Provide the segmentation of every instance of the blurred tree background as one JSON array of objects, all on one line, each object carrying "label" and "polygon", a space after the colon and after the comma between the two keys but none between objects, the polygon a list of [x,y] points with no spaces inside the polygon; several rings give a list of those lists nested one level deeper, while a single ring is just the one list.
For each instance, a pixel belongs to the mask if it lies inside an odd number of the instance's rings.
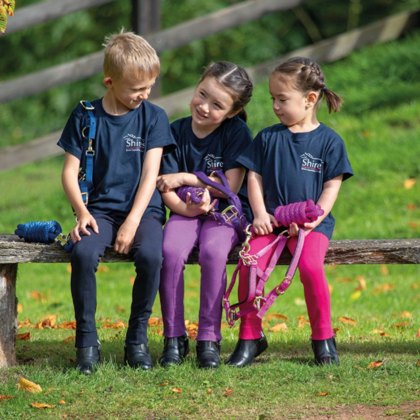
[{"label": "blurred tree background", "polygon": [[[401,11],[417,9],[420,5],[420,0],[340,0],[333,2],[326,0],[309,0],[294,9],[270,14],[257,21],[193,42],[189,45],[162,53],[161,92],[164,95],[195,84],[204,66],[215,60],[230,60],[244,66],[252,66],[298,48],[375,21],[379,19]],[[102,6],[74,13],[44,24],[40,24],[22,31],[0,36],[0,81],[6,80],[69,61],[100,50],[105,36],[124,29],[131,30],[131,0],[120,0]],[[21,143],[61,129],[74,106],[81,98],[90,99],[103,95],[102,75],[98,74],[86,80],[54,88],[44,93],[0,104],[0,147]],[[210,2],[191,0],[161,0],[161,29],[165,29],[194,18],[240,2],[240,0],[214,0]],[[35,0],[17,0],[16,9],[38,2]],[[375,69],[380,72],[388,69]]]}]

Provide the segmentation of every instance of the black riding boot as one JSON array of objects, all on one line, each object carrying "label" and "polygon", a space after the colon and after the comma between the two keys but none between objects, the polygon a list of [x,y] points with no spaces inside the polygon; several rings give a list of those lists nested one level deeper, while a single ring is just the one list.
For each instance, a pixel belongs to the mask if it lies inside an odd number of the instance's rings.
[{"label": "black riding boot", "polygon": [[164,338],[164,346],[163,353],[159,360],[160,365],[164,367],[168,367],[172,365],[178,365],[182,363],[184,359],[187,355],[189,351],[189,342],[188,338],[186,335],[179,337]]},{"label": "black riding boot", "polygon": [[325,340],[312,340],[312,346],[315,358],[316,364],[321,365],[329,365],[334,364],[339,365],[339,359],[337,351],[336,346],[335,338],[333,337]]}]

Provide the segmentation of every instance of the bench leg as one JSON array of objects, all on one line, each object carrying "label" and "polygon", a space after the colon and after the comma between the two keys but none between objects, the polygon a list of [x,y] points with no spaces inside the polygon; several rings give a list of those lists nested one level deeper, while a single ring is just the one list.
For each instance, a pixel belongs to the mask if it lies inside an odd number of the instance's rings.
[{"label": "bench leg", "polygon": [[17,310],[16,287],[16,280],[18,264],[0,264],[0,349],[0,367],[8,367],[16,364],[16,358],[15,349],[17,326]]}]

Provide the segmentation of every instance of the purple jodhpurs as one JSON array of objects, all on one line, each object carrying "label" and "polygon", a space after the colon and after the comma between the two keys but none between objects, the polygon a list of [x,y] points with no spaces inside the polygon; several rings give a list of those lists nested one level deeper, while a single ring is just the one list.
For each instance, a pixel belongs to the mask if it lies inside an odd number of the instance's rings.
[{"label": "purple jodhpurs", "polygon": [[238,242],[238,237],[233,227],[220,224],[209,218],[199,217],[191,218],[178,215],[172,215],[164,227],[163,252],[163,264],[161,274],[160,295],[165,337],[178,337],[185,334],[184,306],[184,268],[189,255],[196,245],[199,249],[199,262],[201,269],[199,324],[197,340],[204,341],[221,341],[222,300],[226,285],[226,265],[229,252]]}]

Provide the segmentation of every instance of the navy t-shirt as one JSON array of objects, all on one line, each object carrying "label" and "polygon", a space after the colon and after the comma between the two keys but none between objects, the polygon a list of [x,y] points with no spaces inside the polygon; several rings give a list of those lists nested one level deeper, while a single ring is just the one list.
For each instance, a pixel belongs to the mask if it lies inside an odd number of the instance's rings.
[{"label": "navy t-shirt", "polygon": [[[252,142],[252,135],[246,123],[238,116],[225,120],[217,129],[204,138],[200,138],[196,137],[192,130],[192,118],[191,116],[175,120],[171,125],[171,129],[178,147],[169,155],[165,157],[168,164],[171,168],[171,172],[186,172],[191,173],[195,171],[201,171],[208,175],[217,170],[221,170],[225,172],[230,169],[243,167],[238,163],[237,159]],[[238,195],[241,200],[245,214],[250,220],[249,206],[246,193],[246,183],[244,183]],[[219,211],[223,210],[228,204],[226,200],[219,199]]]},{"label": "navy t-shirt", "polygon": [[[92,102],[97,123],[96,137],[94,143],[95,156],[94,161],[93,178],[94,190],[89,195],[88,210],[96,214],[118,214],[124,217],[131,210],[142,172],[144,158],[147,151],[154,148],[163,147],[165,153],[175,147],[175,143],[171,133],[168,119],[164,110],[145,100],[139,107],[121,116],[114,116],[107,113],[103,108],[101,98]],[[82,160],[83,149],[81,129],[86,126],[88,116],[86,110],[79,104],[73,111],[57,144],[67,152]],[[165,209],[160,193],[155,190],[145,213],[153,212],[164,221]]]},{"label": "navy t-shirt", "polygon": [[[311,199],[316,203],[322,192],[324,183],[340,175],[345,180],[353,175],[352,169],[348,159],[344,143],[340,136],[330,128],[321,123],[315,130],[305,133],[293,133],[285,126],[281,124],[276,124],[259,132],[245,154],[238,158],[239,163],[262,176],[264,199],[267,211],[272,215],[277,206]],[[334,218],[331,213],[314,230],[324,233],[327,237],[331,238],[335,222]]]}]

